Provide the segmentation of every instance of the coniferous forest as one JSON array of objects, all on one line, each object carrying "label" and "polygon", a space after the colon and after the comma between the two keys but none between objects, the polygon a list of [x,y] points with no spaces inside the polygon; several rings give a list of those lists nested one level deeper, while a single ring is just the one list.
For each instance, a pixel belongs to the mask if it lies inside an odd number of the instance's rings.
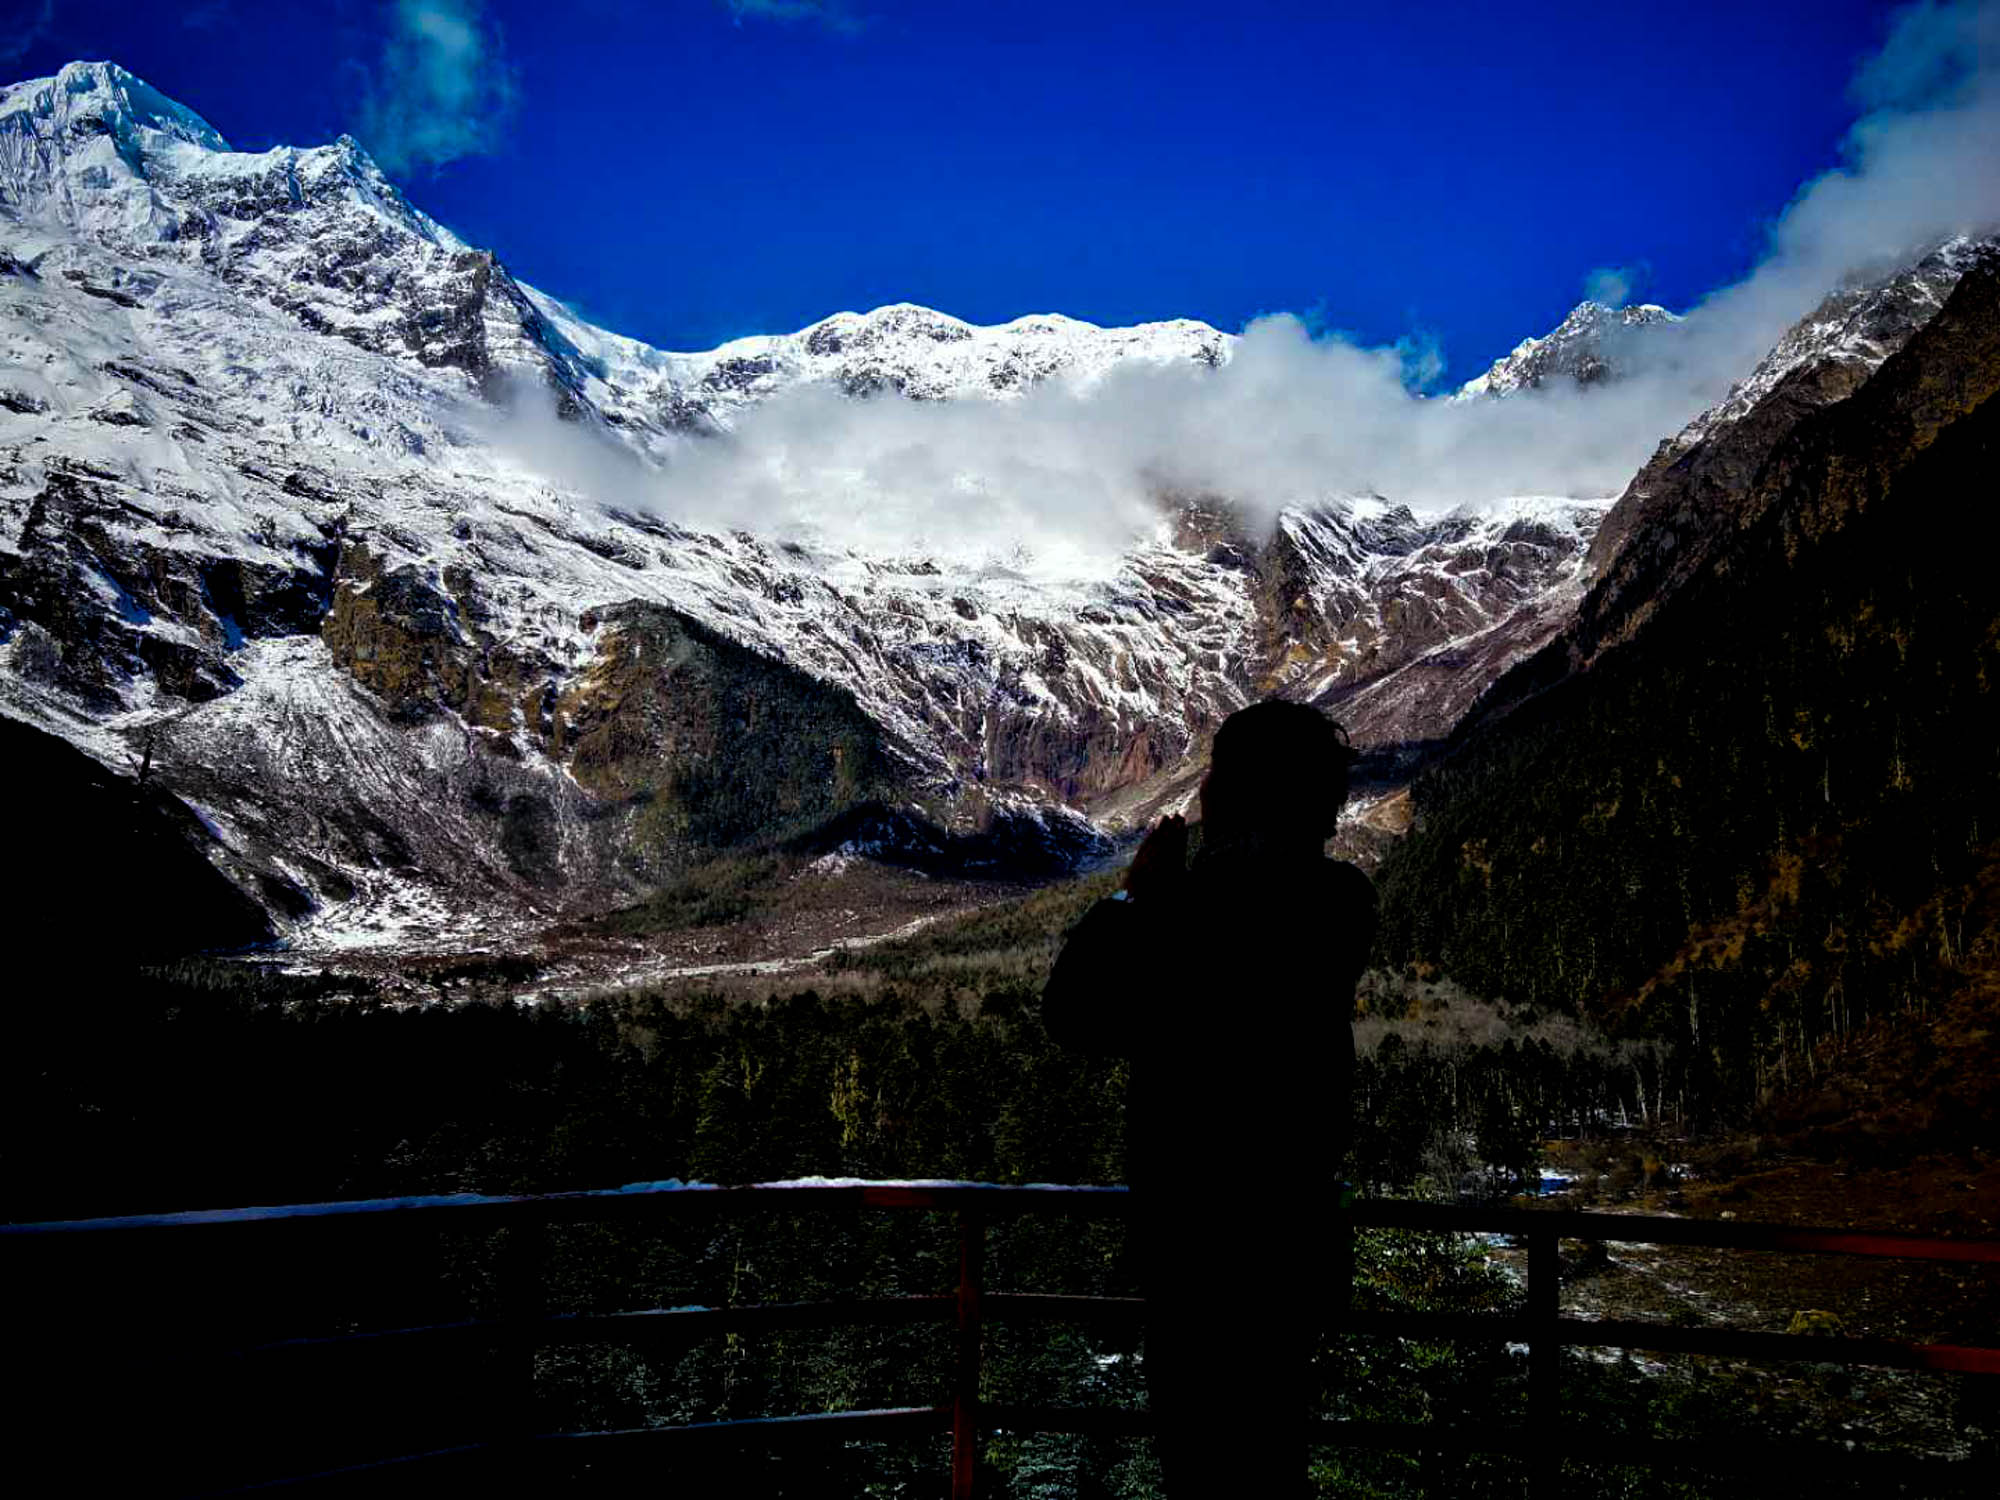
[{"label": "coniferous forest", "polygon": [[[896,944],[856,952],[816,989],[747,999],[745,992],[626,993],[589,1003],[522,1006],[502,997],[423,1009],[382,1003],[349,982],[275,976],[202,960],[129,977],[110,1004],[21,1014],[7,1064],[9,1171],[24,1217],[444,1192],[509,1193],[661,1180],[752,1181],[811,1175],[1112,1183],[1121,1177],[1124,1064],[1066,1054],[1043,1035],[1034,1003],[1063,927],[1109,886],[1106,878],[1033,894]],[[498,1421],[585,1432],[813,1410],[933,1403],[950,1380],[948,1328],[813,1330],[675,1346],[598,1344],[546,1347],[529,1364],[473,1345],[321,1360],[307,1351],[203,1365],[200,1348],[503,1316],[512,1311],[571,1313],[936,1293],[952,1285],[957,1243],[940,1215],[773,1213],[746,1221],[556,1226],[531,1243],[514,1230],[372,1228],[131,1250],[108,1243],[21,1266],[81,1367],[53,1362],[49,1422],[73,1420],[72,1383],[102,1382],[134,1338],[155,1354],[126,1375],[149,1390],[138,1452],[213,1466],[205,1413],[226,1405],[238,1430],[227,1477],[249,1479],[314,1455],[328,1464],[488,1436]],[[1542,1168],[1544,1135],[1648,1107],[1675,1084],[1669,1054],[1418,983],[1398,993],[1376,975],[1363,999],[1352,1176],[1375,1193],[1516,1192]],[[1378,1422],[1504,1420],[1525,1410],[1525,1361],[1505,1349],[1328,1334],[1316,1367],[1318,1412]],[[1570,1369],[1564,1400],[1603,1431],[1648,1438],[1818,1431],[1830,1404],[1863,1410],[1884,1391],[1842,1377],[1788,1384],[1746,1409],[1740,1375],[1692,1369],[1665,1379],[1619,1360]],[[987,1342],[987,1400],[1095,1406],[1143,1405],[1139,1336],[1041,1324],[996,1325]],[[1472,1240],[1372,1231],[1358,1237],[1353,1304],[1361,1309],[1497,1310],[1520,1305],[1505,1253]],[[733,1450],[684,1475],[696,1493],[928,1495],[942,1470],[936,1443],[879,1441],[796,1456]],[[1119,1222],[1028,1218],[994,1228],[989,1280],[1005,1290],[1130,1295],[1137,1285]],[[1134,1440],[996,1434],[986,1452],[1001,1494],[1143,1497],[1158,1493],[1149,1445]],[[1327,1452],[1314,1466],[1320,1494],[1518,1494],[1522,1475],[1506,1460]],[[1757,1494],[1762,1480],[1599,1466],[1578,1473],[1632,1495]],[[1606,1170],[1637,1188],[1675,1132],[1661,1119],[1607,1135]],[[1340,1263],[1331,1230],[1319,1265],[1273,1266],[1273,1294]],[[1920,1407],[1926,1419],[1972,1427],[1947,1390]]]}]

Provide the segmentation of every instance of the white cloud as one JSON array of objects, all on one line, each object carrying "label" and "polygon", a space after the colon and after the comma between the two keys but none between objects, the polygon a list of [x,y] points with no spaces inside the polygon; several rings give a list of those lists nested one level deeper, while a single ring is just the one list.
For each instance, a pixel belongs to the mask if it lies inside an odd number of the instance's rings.
[{"label": "white cloud", "polygon": [[1901,10],[1882,49],[1857,69],[1849,94],[1866,112],[1924,108],[1952,92],[1978,72],[1980,47],[1994,45],[1994,12],[1990,6],[1922,0]]},{"label": "white cloud", "polygon": [[516,103],[513,72],[506,60],[498,30],[486,19],[482,0],[394,0],[389,33],[363,99],[361,137],[373,156],[392,172],[434,167],[494,149]]},{"label": "white cloud", "polygon": [[1963,0],[1951,5],[1921,4],[1900,12],[1883,49],[1858,72],[1853,94],[1873,107],[1853,125],[1843,145],[1843,164],[1803,185],[1771,229],[1765,259],[1746,280],[1709,295],[1679,330],[1674,355],[1687,374],[1692,392],[1707,394],[1749,368],[1787,328],[1846,278],[1889,270],[1927,245],[1957,232],[1992,232],[2000,224],[2000,0]]}]

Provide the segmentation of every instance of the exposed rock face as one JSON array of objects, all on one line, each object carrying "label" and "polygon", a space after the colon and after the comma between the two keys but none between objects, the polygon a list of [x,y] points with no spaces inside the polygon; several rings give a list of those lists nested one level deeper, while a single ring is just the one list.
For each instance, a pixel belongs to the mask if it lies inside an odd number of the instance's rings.
[{"label": "exposed rock face", "polygon": [[753,836],[794,836],[885,790],[891,777],[878,730],[850,694],[746,649],[670,610],[637,602],[614,606],[583,624],[604,634],[591,668],[573,680],[555,704],[550,749],[567,764],[576,782],[603,802],[632,804],[648,836],[632,841],[636,849],[679,852],[682,859]]},{"label": "exposed rock face", "polygon": [[[11,551],[0,555],[0,632],[31,624],[45,649],[32,653],[37,680],[89,711],[110,711],[123,705],[126,684],[144,677],[175,697],[198,703],[234,688],[237,679],[215,649],[226,629],[205,604],[208,588],[199,560],[165,545],[121,535],[129,523],[114,493],[85,469],[50,468],[41,489],[28,499]],[[214,632],[215,641],[204,641],[203,625]]]},{"label": "exposed rock face", "polygon": [[486,684],[475,677],[471,641],[461,622],[459,605],[411,562],[386,571],[372,556],[364,542],[357,541],[342,549],[333,601],[319,632],[336,662],[381,701],[395,722],[416,722],[438,711],[458,711],[476,720],[474,698]]},{"label": "exposed rock face", "polygon": [[[1322,512],[1282,516],[1263,575],[1268,651],[1261,689],[1304,696],[1337,713],[1363,747],[1431,736],[1447,728],[1466,702],[1460,694],[1425,692],[1422,714],[1391,684],[1485,675],[1462,670],[1469,659],[1509,661],[1528,648],[1545,623],[1566,613],[1579,564],[1603,511],[1596,503],[1549,500],[1517,503],[1491,514],[1457,513],[1421,522],[1405,506],[1378,506],[1341,515]],[[1427,663],[1414,678],[1404,674]]]}]

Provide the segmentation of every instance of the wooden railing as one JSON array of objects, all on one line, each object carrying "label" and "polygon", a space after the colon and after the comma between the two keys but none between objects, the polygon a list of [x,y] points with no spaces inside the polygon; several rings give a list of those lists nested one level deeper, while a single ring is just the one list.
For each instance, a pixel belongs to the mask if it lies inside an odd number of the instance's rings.
[{"label": "wooden railing", "polygon": [[[922,1210],[955,1215],[959,1250],[957,1284],[950,1294],[836,1302],[684,1307],[604,1314],[542,1315],[418,1324],[239,1347],[236,1357],[458,1341],[527,1351],[571,1344],[681,1345],[716,1335],[783,1329],[951,1322],[957,1335],[949,1399],[936,1404],[607,1431],[537,1432],[527,1403],[500,1417],[504,1435],[359,1465],[314,1468],[273,1482],[378,1485],[386,1474],[587,1444],[592,1455],[718,1442],[769,1444],[822,1435],[853,1439],[950,1431],[953,1500],[974,1496],[983,1436],[997,1430],[1143,1435],[1149,1424],[1143,1410],[1005,1406],[981,1402],[981,1337],[987,1321],[1041,1319],[1129,1329],[1144,1324],[1140,1299],[989,1292],[984,1285],[986,1229],[994,1221],[1029,1213],[1104,1216],[1129,1213],[1131,1200],[1124,1188],[915,1182],[813,1182],[721,1187],[664,1183],[622,1190],[505,1197],[460,1195],[0,1226],[7,1295],[18,1306],[45,1284],[29,1262],[36,1253],[110,1252],[100,1263],[137,1262],[168,1243],[183,1251],[225,1238],[266,1237],[274,1255],[290,1235],[431,1223],[526,1230],[574,1222],[633,1222],[802,1210]],[[1517,1314],[1350,1313],[1340,1326],[1353,1335],[1504,1341],[1528,1347],[1530,1428],[1317,1422],[1301,1438],[1317,1445],[1522,1454],[1537,1459],[1554,1479],[1551,1456],[1619,1462],[1689,1461],[1687,1445],[1606,1440],[1560,1430],[1559,1353],[1572,1345],[2000,1376],[2000,1348],[1773,1333],[1562,1316],[1559,1310],[1559,1242],[1565,1239],[1901,1259],[2000,1268],[2000,1242],[1603,1213],[1365,1199],[1347,1210],[1348,1226],[1509,1236],[1527,1247],[1527,1309]],[[1831,1461],[1851,1475],[1870,1457],[1822,1445],[1768,1446],[1736,1459],[1784,1470]],[[509,1275],[538,1284],[541,1269],[532,1253],[516,1252]],[[14,1369],[33,1368],[15,1316],[10,1336]],[[42,1309],[45,1339],[71,1325]],[[17,1456],[33,1448],[34,1433],[12,1440]],[[1906,1479],[1910,1461],[1884,1460]]]}]

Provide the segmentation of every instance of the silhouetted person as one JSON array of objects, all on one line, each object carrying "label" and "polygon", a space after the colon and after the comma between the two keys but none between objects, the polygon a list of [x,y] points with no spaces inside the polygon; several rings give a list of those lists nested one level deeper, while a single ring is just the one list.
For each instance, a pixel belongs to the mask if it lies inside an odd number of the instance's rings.
[{"label": "silhouetted person", "polygon": [[1069,935],[1042,996],[1048,1032],[1066,1046],[1133,1059],[1128,1116],[1128,1167],[1143,1288],[1149,1303],[1145,1365],[1167,1490],[1174,1500],[1289,1500],[1304,1493],[1310,1341],[1346,1297],[1346,1268],[1328,1220],[1349,1131],[1352,993],[1374,937],[1375,895],[1361,871],[1323,856],[1344,799],[1353,753],[1333,723],[1306,705],[1270,700],[1235,713],[1219,729],[1201,794],[1201,841],[1190,867],[1184,820],[1168,816],[1142,842],[1120,896],[1096,905]]}]

